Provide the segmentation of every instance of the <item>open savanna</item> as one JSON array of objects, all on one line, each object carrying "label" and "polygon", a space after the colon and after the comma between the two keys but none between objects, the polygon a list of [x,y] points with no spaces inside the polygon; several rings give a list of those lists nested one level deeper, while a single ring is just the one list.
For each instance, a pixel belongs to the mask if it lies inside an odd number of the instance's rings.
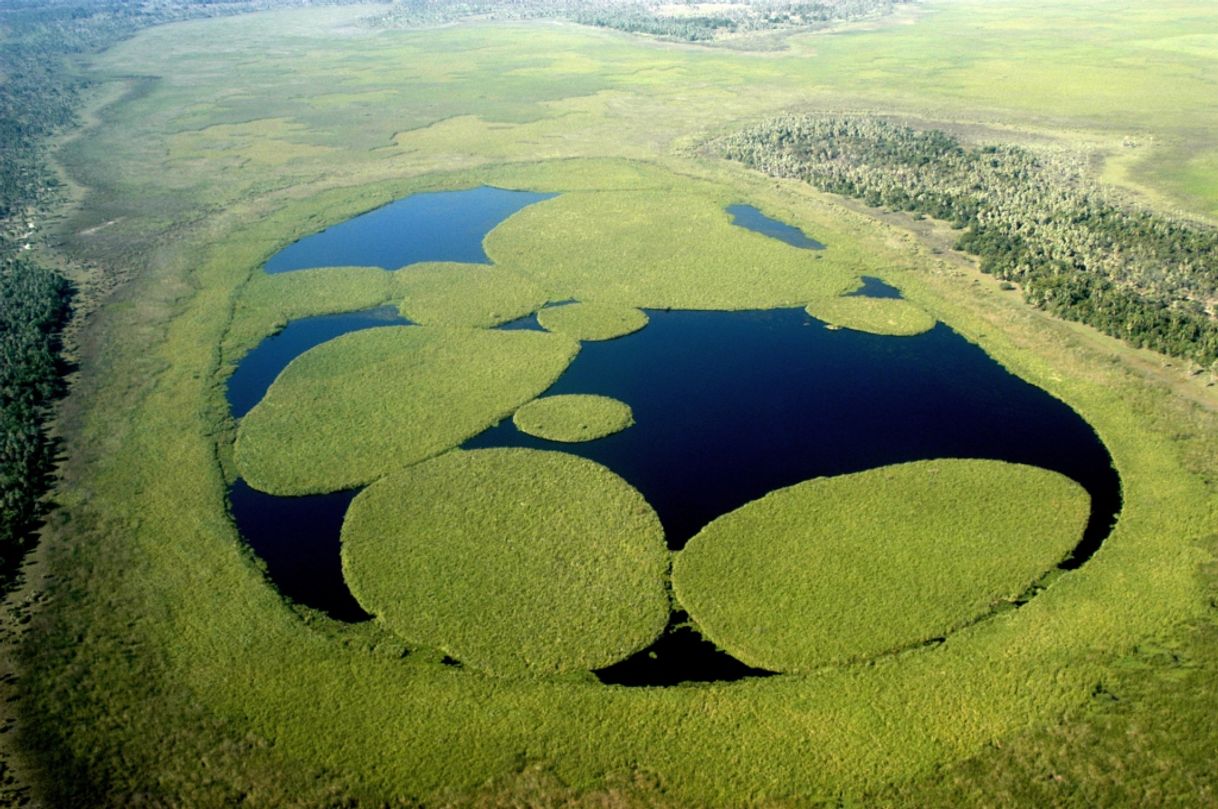
[{"label": "open savanna", "polygon": [[[20,738],[43,768],[45,794],[65,804],[277,805],[535,803],[719,805],[813,803],[858,795],[902,805],[985,803],[990,795],[1041,803],[1212,800],[1212,718],[1218,655],[1214,617],[1215,577],[1204,567],[1215,547],[1216,418],[1208,391],[1182,379],[1195,404],[1144,370],[1147,356],[1080,327],[1053,321],[921,245],[914,236],[796,183],[776,182],[698,155],[701,140],[782,108],[854,109],[1062,135],[1059,146],[1115,151],[1133,133],[1149,158],[1124,162],[1125,177],[1200,215],[1218,210],[1212,147],[1197,134],[1218,126],[1214,58],[1194,38],[1218,33],[1218,11],[1202,2],[1124,4],[1087,0],[1052,9],[1024,0],[941,2],[922,5],[915,24],[792,38],[786,50],[756,54],[664,44],[562,24],[459,25],[423,31],[366,29],[359,9],[316,9],[153,28],[90,62],[89,74],[131,87],[61,159],[90,193],[62,229],[64,251],[132,275],[83,331],[81,379],[61,418],[67,457],[45,548],[53,580],[21,662],[28,687]],[[482,184],[567,193],[514,215],[486,240],[487,253],[524,302],[576,298],[618,306],[744,307],[806,304],[853,288],[863,273],[894,282],[910,301],[979,344],[1011,370],[1068,402],[1095,426],[1123,477],[1122,517],[1100,552],[1023,605],[960,629],[941,644],[857,665],[698,687],[607,688],[586,674],[506,679],[441,664],[438,649],[413,646],[379,622],[348,626],[281,600],[226,515],[225,489],[244,461],[223,397],[224,379],[243,352],[291,318],[395,302],[411,314],[410,286],[429,296],[442,281],[366,268],[263,275],[260,263],[289,241],[411,192]],[[830,246],[819,259],[731,229],[724,205],[746,201]],[[501,313],[439,307],[435,299],[413,311],[442,323],[494,321]],[[733,259],[758,254],[774,258],[757,278]]]}]

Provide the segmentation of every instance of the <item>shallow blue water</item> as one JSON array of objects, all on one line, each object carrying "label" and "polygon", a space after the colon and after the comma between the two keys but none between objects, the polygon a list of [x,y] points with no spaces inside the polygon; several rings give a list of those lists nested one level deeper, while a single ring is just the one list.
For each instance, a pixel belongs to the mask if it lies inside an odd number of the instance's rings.
[{"label": "shallow blue water", "polygon": [[767,216],[753,206],[744,204],[732,204],[725,209],[733,218],[732,224],[766,235],[798,248],[817,250],[825,249],[826,245],[809,237],[800,229]]},{"label": "shallow blue water", "polygon": [[482,248],[482,241],[492,229],[512,214],[529,205],[550,198],[556,194],[509,190],[485,186],[467,190],[423,193],[410,196],[361,215],[294,242],[273,255],[265,264],[266,273],[278,273],[303,269],[334,266],[373,266],[394,270],[411,263],[423,261],[446,261],[476,263],[490,263]]}]

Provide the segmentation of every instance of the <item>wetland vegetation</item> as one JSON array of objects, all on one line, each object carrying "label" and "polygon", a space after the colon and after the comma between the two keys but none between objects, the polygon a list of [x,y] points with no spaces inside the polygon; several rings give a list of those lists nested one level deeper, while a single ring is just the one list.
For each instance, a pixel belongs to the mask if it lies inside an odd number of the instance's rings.
[{"label": "wetland vegetation", "polygon": [[517,410],[513,417],[513,422],[520,431],[535,437],[568,443],[599,439],[628,428],[634,423],[632,412],[628,405],[607,397],[583,394],[567,394],[536,399]]},{"label": "wetland vegetation", "polygon": [[[1218,18],[1208,4],[928,0],[916,4],[834,3],[827,15],[851,25],[810,34],[812,6],[756,2],[713,8],[624,4],[591,27],[537,4],[448,3],[305,8],[157,26],[72,66],[92,83],[87,130],[54,153],[69,190],[41,255],[112,275],[77,334],[80,379],[59,413],[64,455],[49,521],[17,604],[36,604],[7,657],[21,677],[0,682],[20,714],[5,763],[55,805],[826,805],[1197,803],[1212,795],[1218,635],[1214,598],[1218,409],[1201,367],[1208,363],[1207,218],[1217,210],[1212,54]],[[368,260],[342,252],[277,273],[273,262],[358,219],[458,194],[534,196],[462,231],[463,254],[425,249]],[[595,440],[561,444],[518,431],[530,408],[573,395],[607,397],[630,408],[636,424]],[[1023,242],[995,251],[1011,220],[1051,197]],[[60,310],[33,303],[34,346],[53,345]],[[926,212],[890,198],[898,185],[951,208]],[[853,329],[868,320],[927,328],[901,337]],[[811,167],[857,184],[819,191],[803,179]],[[807,137],[825,121],[853,122],[849,139]],[[1030,293],[1070,285],[1069,306]],[[1120,336],[1120,340],[1051,316],[1057,310]],[[1039,310],[998,286],[994,274],[1020,286]],[[775,121],[798,122],[796,137],[775,136]],[[441,232],[475,219],[448,211]],[[1129,343],[1171,350],[1191,367]],[[981,275],[954,244],[985,259]],[[757,212],[752,232],[733,205]]]}]

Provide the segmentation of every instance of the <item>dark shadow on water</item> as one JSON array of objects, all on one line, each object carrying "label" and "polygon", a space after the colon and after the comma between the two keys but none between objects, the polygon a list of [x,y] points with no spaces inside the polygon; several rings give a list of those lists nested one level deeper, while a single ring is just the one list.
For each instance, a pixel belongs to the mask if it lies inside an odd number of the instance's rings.
[{"label": "dark shadow on water", "polygon": [[688,614],[678,610],[673,612],[669,624],[660,638],[646,649],[620,662],[594,672],[599,681],[606,684],[633,686],[670,686],[685,683],[729,682],[751,677],[763,677],[774,676],[774,672],[748,666],[715,646],[688,624]]},{"label": "dark shadow on water", "polygon": [[826,245],[807,236],[800,229],[767,216],[753,206],[744,204],[733,204],[724,209],[733,217],[732,224],[777,239],[794,247],[815,250],[824,250]]},{"label": "dark shadow on water", "polygon": [[534,313],[500,325],[496,328],[503,330],[519,330],[546,331],[538,322],[536,314]]},{"label": "dark shadow on water", "polygon": [[348,622],[366,621],[371,617],[356,602],[343,579],[340,558],[340,533],[343,516],[358,490],[300,497],[278,497],[254,490],[242,480],[237,480],[230,489],[229,496],[233,518],[243,538],[265,564],[267,576],[275,585],[281,594],[295,602],[325,612],[335,619]]},{"label": "dark shadow on water", "polygon": [[845,297],[864,297],[890,299],[902,299],[902,295],[898,289],[873,276],[861,276],[862,284],[857,290],[846,293]]},{"label": "dark shadow on water", "polygon": [[277,333],[268,337],[243,357],[228,382],[226,393],[232,417],[241,418],[258,403],[279,373],[296,357],[314,347],[344,334],[382,326],[411,324],[392,305],[362,311],[309,317],[293,321]]},{"label": "dark shadow on water", "polygon": [[275,254],[265,264],[265,271],[271,274],[310,268],[341,266],[370,266],[393,270],[414,262],[439,261],[490,263],[482,247],[483,238],[496,226],[512,214],[529,205],[556,196],[552,194],[510,190],[484,186],[474,189],[415,194],[358,216],[292,243]]}]

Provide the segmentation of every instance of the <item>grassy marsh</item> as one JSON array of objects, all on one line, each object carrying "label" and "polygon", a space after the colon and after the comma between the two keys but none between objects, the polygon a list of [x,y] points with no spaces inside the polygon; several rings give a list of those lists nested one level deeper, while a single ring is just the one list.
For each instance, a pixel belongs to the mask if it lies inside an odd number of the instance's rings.
[{"label": "grassy marsh", "polygon": [[647,315],[636,308],[579,302],[545,308],[538,313],[538,322],[545,329],[566,334],[578,340],[607,340],[633,333],[646,326],[648,321]]},{"label": "grassy marsh", "polygon": [[522,406],[513,416],[513,421],[519,430],[533,436],[561,442],[576,442],[594,440],[626,429],[634,423],[633,415],[630,407],[624,403],[606,396],[569,394],[543,397]]},{"label": "grassy marsh", "polygon": [[482,265],[443,263],[423,263],[409,266],[395,274],[395,291],[402,300],[399,308],[406,317],[424,325],[492,327],[534,312],[547,302],[547,296],[539,287],[516,274],[501,268]]},{"label": "grassy marsh", "polygon": [[994,461],[953,459],[915,462],[832,478],[819,478],[776,491],[710,523],[677,555],[673,573],[675,596],[706,635],[750,665],[778,671],[809,672],[843,661],[868,659],[950,634],[1003,602],[1012,602],[1036,579],[1063,559],[1078,541],[1087,520],[1089,497],[1077,483],[1046,470]]},{"label": "grassy marsh", "polygon": [[332,492],[367,484],[390,472],[448,449],[506,416],[549,386],[565,369],[578,350],[578,344],[561,336],[530,332],[510,332],[413,326],[372,329],[342,336],[302,354],[281,373],[262,400],[240,421],[234,455],[242,477],[253,487],[272,494],[290,495]]},{"label": "grassy marsh", "polygon": [[805,307],[808,314],[833,326],[876,334],[894,336],[911,336],[923,333],[933,328],[936,322],[935,318],[916,305],[906,300],[891,298],[875,298],[860,296],[840,296],[835,298],[817,299]]},{"label": "grassy marsh", "polygon": [[451,452],[379,481],[356,497],[343,524],[342,551],[345,576],[361,605],[406,641],[442,649],[464,664],[502,675],[549,674],[598,668],[620,660],[653,640],[666,625],[669,609],[665,580],[669,561],[659,520],[640,494],[606,468],[572,455],[521,449]]}]

